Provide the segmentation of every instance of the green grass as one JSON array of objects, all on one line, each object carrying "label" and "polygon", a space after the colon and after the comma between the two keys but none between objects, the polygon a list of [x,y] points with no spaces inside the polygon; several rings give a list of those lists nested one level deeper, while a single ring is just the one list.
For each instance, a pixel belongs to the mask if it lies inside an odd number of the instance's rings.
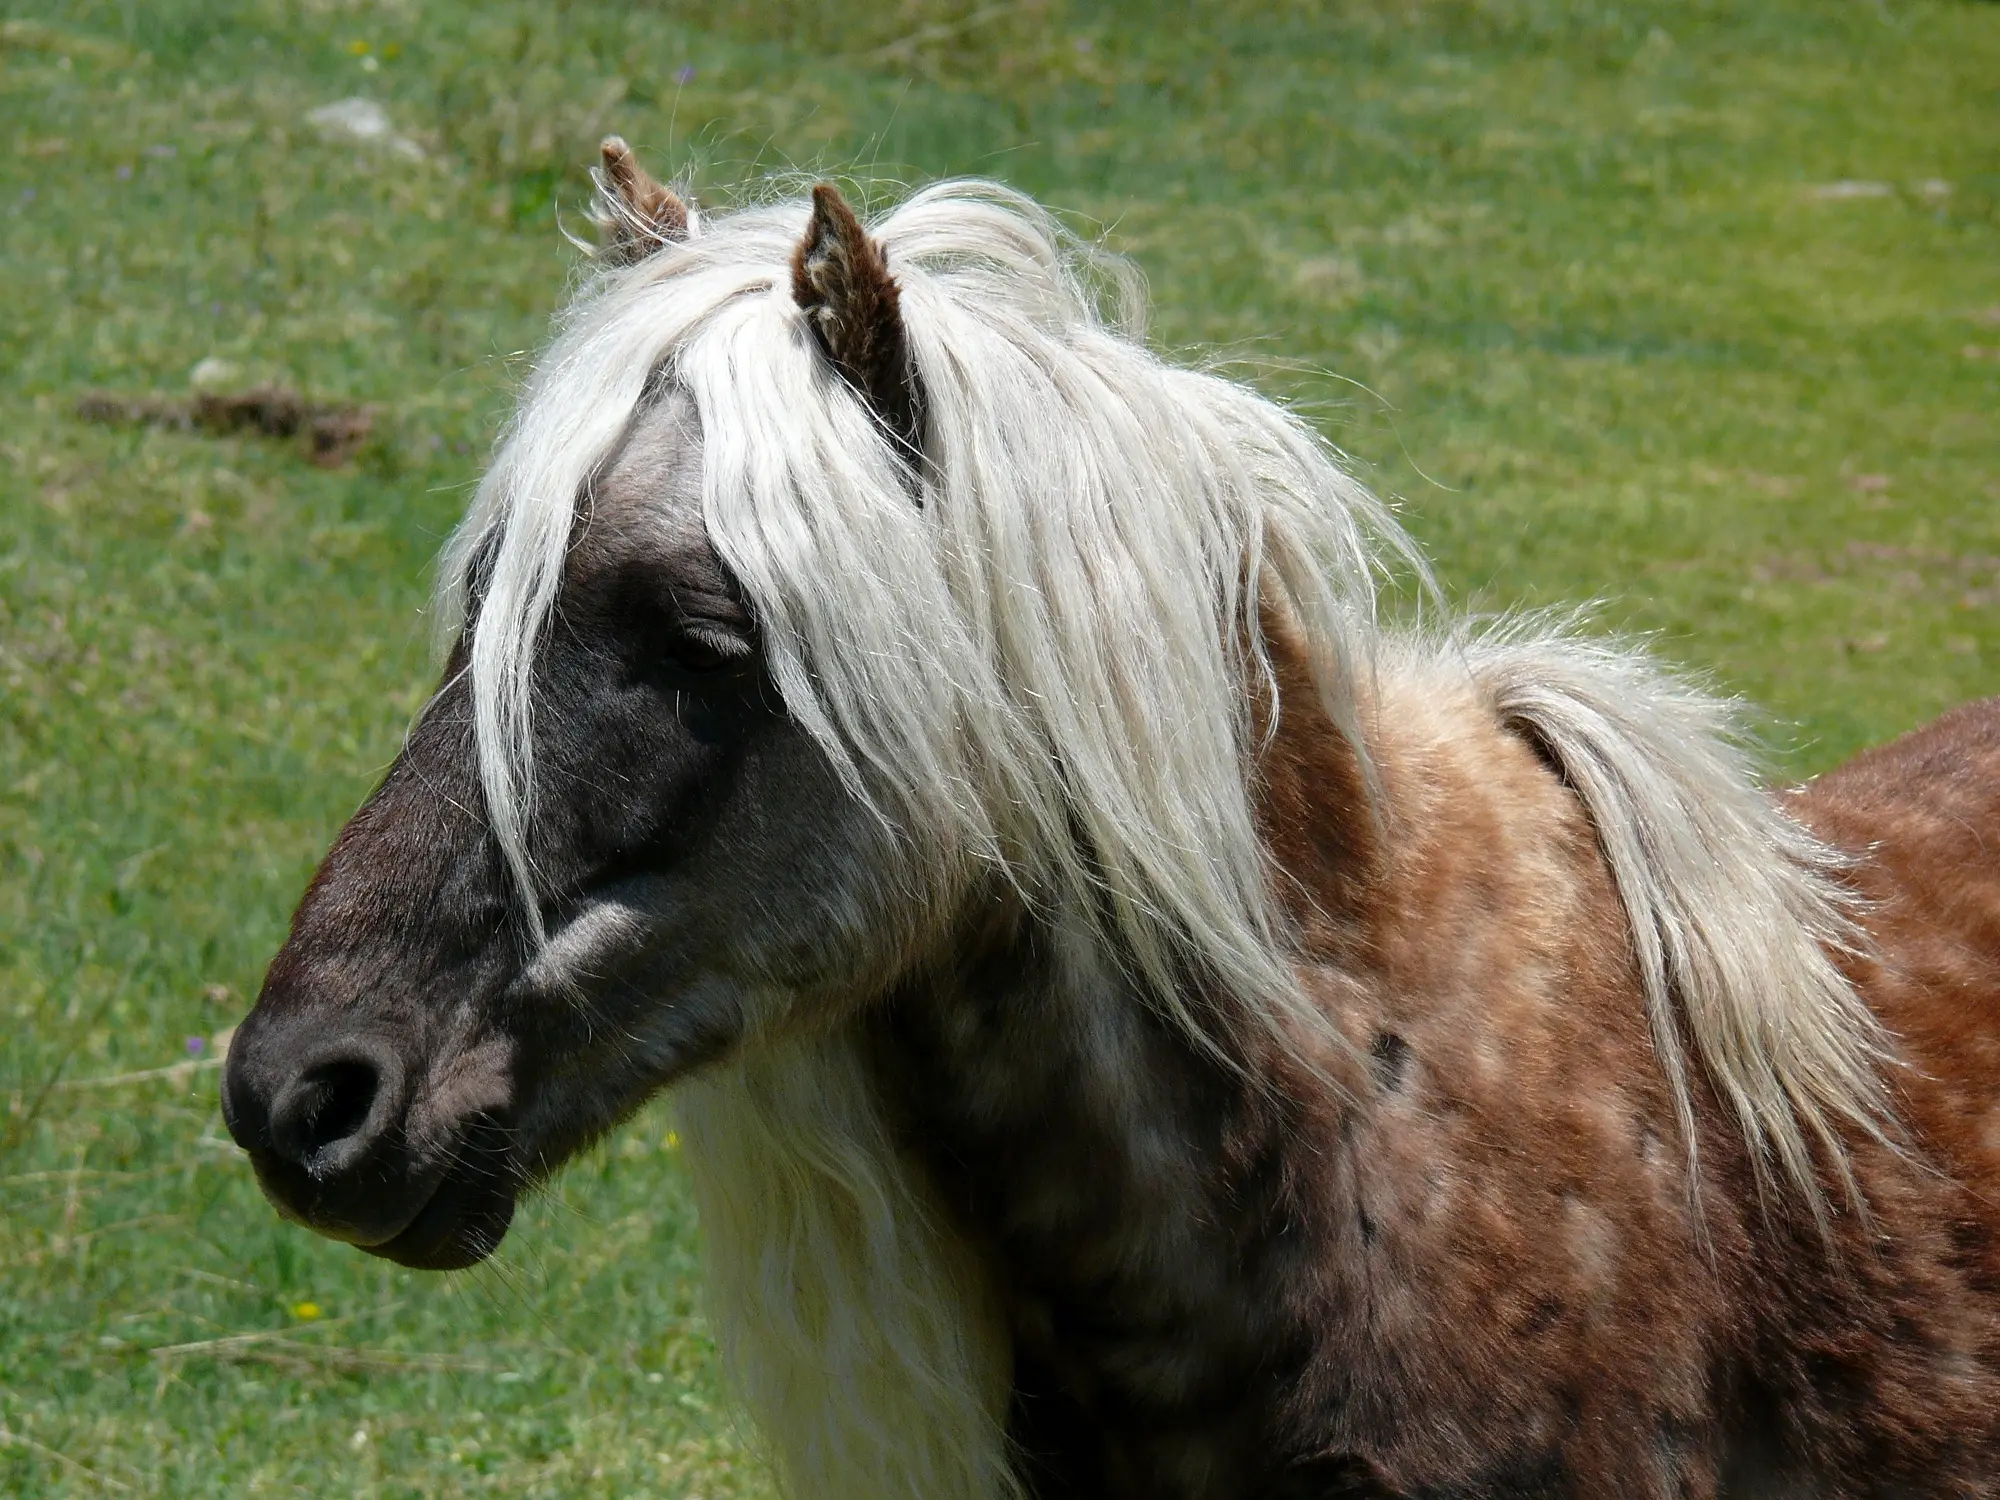
[{"label": "green grass", "polygon": [[[724,1410],[695,1291],[693,1217],[661,1115],[643,1118],[523,1215],[498,1264],[450,1281],[399,1272],[277,1222],[219,1129],[212,1069],[106,1084],[171,1064],[240,1015],[317,855],[384,766],[428,686],[427,573],[569,275],[593,139],[615,127],[716,201],[763,169],[841,170],[874,185],[985,171],[1044,196],[1136,258],[1153,283],[1162,345],[1222,353],[1307,408],[1404,509],[1456,595],[1484,607],[1585,598],[1768,708],[1788,771],[1811,771],[2000,683],[2000,9],[1981,3],[1481,3],[1167,6],[943,0],[846,9],[805,0],[716,0],[649,12],[629,3],[23,2],[0,30],[0,1168],[0,1494],[758,1495],[769,1489]],[[71,413],[83,388],[176,392],[208,356],[383,410],[377,437],[349,469],[321,472],[280,444],[82,426]],[[355,92],[380,99],[427,153],[422,162],[318,140],[304,113]],[[1839,180],[1886,184],[1881,196],[1816,196]]]}]

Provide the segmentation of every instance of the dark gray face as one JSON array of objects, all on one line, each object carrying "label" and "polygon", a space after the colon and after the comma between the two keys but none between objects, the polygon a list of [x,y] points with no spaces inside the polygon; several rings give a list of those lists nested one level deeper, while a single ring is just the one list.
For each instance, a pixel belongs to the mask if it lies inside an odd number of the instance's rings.
[{"label": "dark gray face", "polygon": [[225,1118],[280,1210],[321,1231],[412,1266],[447,1268],[482,1259],[503,1237],[517,1195],[678,1074],[727,1052],[749,1030],[877,992],[893,978],[913,886],[894,869],[891,840],[843,788],[821,750],[785,716],[764,674],[754,624],[709,545],[700,520],[699,429],[686,396],[671,391],[637,415],[577,524],[553,621],[537,662],[535,804],[528,840],[541,890],[548,945],[533,953],[483,816],[462,639],[436,696],[379,789],[347,825],[315,878],[230,1054],[223,1094]]}]

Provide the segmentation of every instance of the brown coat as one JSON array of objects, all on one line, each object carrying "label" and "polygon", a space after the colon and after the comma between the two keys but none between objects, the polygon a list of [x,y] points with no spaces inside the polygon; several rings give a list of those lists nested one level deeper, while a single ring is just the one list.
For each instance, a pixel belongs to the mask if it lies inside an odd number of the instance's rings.
[{"label": "brown coat", "polygon": [[1268,1092],[1186,1052],[1161,1025],[1063,1011],[1060,939],[1022,931],[956,980],[900,999],[879,1073],[1004,1287],[1017,1351],[1016,1433],[1038,1496],[1805,1496],[2000,1494],[2000,1091],[2000,762],[2000,700],[1966,709],[1797,793],[1798,815],[1857,856],[1879,958],[1854,961],[1854,978],[1906,1049],[1895,1074],[1908,1151],[1852,1141],[1867,1217],[1832,1182],[1832,1251],[1805,1210],[1759,1183],[1740,1133],[1709,1090],[1698,1088],[1699,1168],[1693,1173],[1647,1024],[1624,912],[1582,804],[1536,748],[1477,708],[1471,687],[1385,677],[1367,719],[1384,811],[1368,813],[1354,755],[1314,714],[1302,661],[1278,641],[1286,714],[1262,761],[1262,823],[1297,934],[1303,984],[1353,1048],[1255,1061],[1284,1085]]}]

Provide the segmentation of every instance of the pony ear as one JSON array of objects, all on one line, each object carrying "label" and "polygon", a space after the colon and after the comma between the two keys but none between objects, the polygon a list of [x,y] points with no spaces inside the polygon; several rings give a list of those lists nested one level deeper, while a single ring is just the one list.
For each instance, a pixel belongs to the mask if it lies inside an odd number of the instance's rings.
[{"label": "pony ear", "polygon": [[634,263],[666,244],[684,241],[689,237],[691,218],[689,206],[669,188],[657,181],[641,166],[628,144],[620,136],[607,136],[601,144],[602,166],[593,174],[599,190],[596,219],[606,238],[600,254],[616,264]]},{"label": "pony ear", "polygon": [[900,289],[888,269],[884,249],[868,235],[836,187],[823,183],[813,188],[811,221],[792,258],[793,295],[817,341],[834,366],[912,461],[921,458],[923,414],[900,308]]}]

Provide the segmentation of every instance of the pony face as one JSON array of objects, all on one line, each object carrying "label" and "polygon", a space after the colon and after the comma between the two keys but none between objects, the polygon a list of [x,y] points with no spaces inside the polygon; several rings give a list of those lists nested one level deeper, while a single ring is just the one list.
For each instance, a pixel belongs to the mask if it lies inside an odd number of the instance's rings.
[{"label": "pony face", "polygon": [[381,787],[348,825],[311,886],[231,1056],[223,1102],[230,1126],[279,1209],[313,1228],[412,1266],[444,1268],[481,1259],[504,1235],[516,1195],[675,1077],[731,1051],[749,1031],[777,1029],[883,987],[895,972],[912,888],[884,824],[845,788],[819,746],[787,717],[766,675],[755,623],[701,524],[701,435],[692,402],[671,388],[642,406],[578,508],[556,600],[533,663],[535,785],[523,832],[545,939],[525,935],[514,888],[483,816],[466,663],[480,627],[477,596],[443,683]]}]

